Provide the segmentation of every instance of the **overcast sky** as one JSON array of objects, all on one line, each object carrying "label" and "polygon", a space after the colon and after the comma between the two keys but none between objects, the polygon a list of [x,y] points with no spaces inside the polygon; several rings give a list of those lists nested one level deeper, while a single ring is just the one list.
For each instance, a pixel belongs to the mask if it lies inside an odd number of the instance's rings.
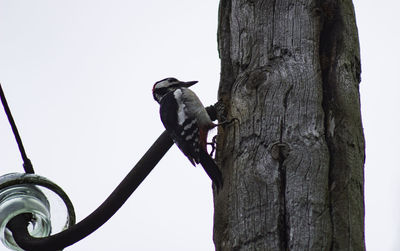
[{"label": "overcast sky", "polygon": [[[206,105],[215,103],[220,70],[216,39],[218,0],[193,1],[175,0],[163,1],[47,0],[0,0],[0,78],[29,156],[33,162],[36,173],[54,181],[67,192],[74,204],[78,221],[94,210],[114,189],[163,130],[158,113],[158,106],[152,98],[151,89],[154,82],[168,76],[173,76],[183,80],[200,80],[199,84],[193,87]],[[367,160],[365,168],[366,216],[366,237],[368,250],[399,250],[400,220],[399,214],[400,168],[398,159],[400,91],[399,70],[399,2],[393,1],[356,0],[355,5],[361,45],[362,71],[361,95],[363,119],[367,150]],[[145,181],[117,214],[98,231],[65,250],[192,250],[196,251],[213,250],[212,235],[213,207],[210,181],[201,168],[193,168],[177,148],[173,147]],[[1,108],[0,113],[0,175],[10,172],[22,172],[20,156],[8,123]]]}]

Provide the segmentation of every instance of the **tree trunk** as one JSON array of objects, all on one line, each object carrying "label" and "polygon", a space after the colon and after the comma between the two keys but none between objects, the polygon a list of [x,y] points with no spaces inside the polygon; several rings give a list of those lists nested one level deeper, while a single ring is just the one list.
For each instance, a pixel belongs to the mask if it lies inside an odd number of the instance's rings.
[{"label": "tree trunk", "polygon": [[224,176],[224,188],[215,196],[214,239],[216,250],[365,250],[364,231],[363,169],[364,161],[364,141],[359,102],[360,63],[358,39],[354,10],[351,0],[311,0],[305,1],[283,0],[220,0],[218,40],[221,63],[221,75],[219,99],[224,105],[224,118],[237,118],[240,122],[219,129],[217,159]]}]

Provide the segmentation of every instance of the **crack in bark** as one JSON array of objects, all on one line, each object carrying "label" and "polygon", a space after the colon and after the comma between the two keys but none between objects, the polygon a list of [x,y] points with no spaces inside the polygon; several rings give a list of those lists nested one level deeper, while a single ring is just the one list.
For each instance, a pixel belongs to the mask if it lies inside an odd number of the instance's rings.
[{"label": "crack in bark", "polygon": [[280,177],[280,195],[281,203],[280,208],[279,225],[278,223],[280,234],[280,246],[281,250],[288,250],[288,242],[287,229],[288,231],[287,221],[286,216],[287,218],[286,205],[286,171],[283,164],[284,160],[280,150],[279,163],[279,165],[278,169]]},{"label": "crack in bark", "polygon": [[[320,62],[322,81],[323,97],[322,101],[322,105],[324,112],[325,116],[324,120],[325,140],[326,141],[329,153],[329,167],[328,186],[330,191],[333,184],[332,183],[331,170],[333,165],[334,165],[332,156],[334,156],[331,135],[329,131],[330,125],[330,105],[329,103],[332,98],[330,93],[329,82],[330,72],[335,69],[330,68],[336,66],[335,64],[332,64],[333,58],[336,51],[336,45],[334,44],[335,38],[333,30],[334,23],[332,20],[332,11],[327,11],[326,2],[320,1],[326,6],[323,7],[325,16],[322,16],[321,21],[320,44]],[[331,231],[333,236],[334,230],[333,207],[332,203],[331,192],[329,192],[329,212],[332,224],[331,225]],[[330,250],[334,250],[334,241],[331,241]],[[330,7],[331,10],[335,8]]]},{"label": "crack in bark", "polygon": [[287,101],[289,94],[293,88],[293,85],[291,85],[287,91],[286,91],[284,96],[283,103],[285,113],[286,113],[287,107]]},{"label": "crack in bark", "polygon": [[281,199],[280,214],[279,224],[280,238],[280,244],[281,250],[288,250],[288,241],[286,229],[287,229],[287,222],[286,218],[287,214],[286,209],[286,171],[283,166],[283,159],[282,161],[280,157],[279,161],[279,165],[278,169],[280,177],[280,195]]},{"label": "crack in bark", "polygon": [[[352,28],[346,23],[345,11],[346,3],[340,3],[336,1],[328,0],[321,0],[320,3],[322,11],[320,38],[320,50],[319,48],[323,95],[322,105],[325,116],[324,122],[325,134],[325,139],[329,153],[329,211],[332,224],[332,238],[330,250],[342,249],[346,248],[360,250],[365,250],[363,231],[363,223],[362,219],[359,226],[354,226],[354,218],[358,216],[356,210],[361,210],[353,205],[358,196],[349,197],[352,189],[348,187],[349,183],[348,179],[355,177],[357,168],[361,168],[353,160],[358,155],[351,151],[341,139],[342,137],[346,137],[346,133],[352,134],[360,132],[353,129],[353,125],[357,123],[357,117],[348,115],[360,108],[351,103],[344,101],[339,98],[342,95],[351,95],[351,90],[343,87],[346,84],[359,83],[360,79],[359,55],[357,51],[357,46],[350,43],[352,37],[343,37],[349,34],[347,29]],[[338,76],[339,72],[343,75],[353,76],[353,80],[345,80]],[[339,202],[342,192],[347,201],[347,206]],[[346,214],[348,218],[342,223],[338,223],[337,218],[343,218]],[[353,155],[351,159],[343,157],[345,152],[350,155]],[[346,128],[347,132],[343,133],[343,129],[346,124],[351,125]],[[362,194],[360,199],[363,200]]]},{"label": "crack in bark", "polygon": [[287,145],[283,141],[283,136],[285,123],[285,119],[287,107],[288,96],[290,92],[293,88],[292,84],[285,93],[283,100],[283,104],[284,110],[280,125],[280,134],[279,155],[279,163],[278,170],[280,178],[280,198],[281,202],[279,216],[279,223],[278,223],[280,234],[280,246],[281,250],[289,250],[288,244],[289,242],[289,238],[288,234],[290,230],[290,226],[288,226],[287,217],[288,217],[286,207],[286,169],[284,165],[284,162],[287,156]]}]

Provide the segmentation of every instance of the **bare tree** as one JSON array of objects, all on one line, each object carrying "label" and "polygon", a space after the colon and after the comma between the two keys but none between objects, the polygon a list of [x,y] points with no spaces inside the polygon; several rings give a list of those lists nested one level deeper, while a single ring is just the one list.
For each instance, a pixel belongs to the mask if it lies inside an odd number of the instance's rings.
[{"label": "bare tree", "polygon": [[217,250],[365,250],[364,231],[364,190],[363,186],[364,142],[359,103],[360,62],[358,36],[352,0],[337,1],[333,0],[220,0],[218,40],[221,63],[221,74],[219,99],[224,105],[226,118],[238,118],[240,122],[219,130],[217,159],[224,175],[224,189],[215,195],[214,240]]}]

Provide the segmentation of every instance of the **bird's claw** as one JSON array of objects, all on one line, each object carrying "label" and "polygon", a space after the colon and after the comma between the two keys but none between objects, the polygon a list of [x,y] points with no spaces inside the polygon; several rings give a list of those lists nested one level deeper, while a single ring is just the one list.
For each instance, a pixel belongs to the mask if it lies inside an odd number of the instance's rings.
[{"label": "bird's claw", "polygon": [[215,135],[212,139],[212,140],[211,142],[207,142],[207,145],[211,145],[211,149],[212,149],[210,153],[210,156],[214,156],[213,155],[216,149],[216,141],[217,135]]},{"label": "bird's claw", "polygon": [[239,119],[237,118],[232,118],[232,119],[228,121],[224,121],[220,123],[217,124],[217,126],[221,126],[228,125],[236,121],[240,123]]}]

